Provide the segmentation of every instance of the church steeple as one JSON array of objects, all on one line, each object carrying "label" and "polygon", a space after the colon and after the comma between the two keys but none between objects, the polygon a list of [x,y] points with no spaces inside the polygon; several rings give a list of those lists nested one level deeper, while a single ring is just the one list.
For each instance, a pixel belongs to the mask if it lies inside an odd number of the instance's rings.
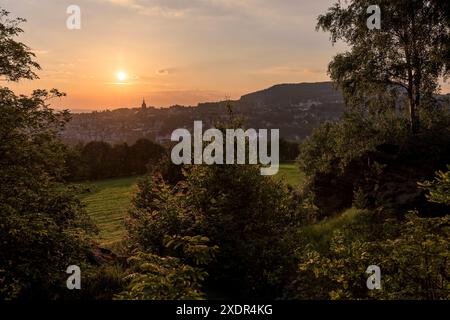
[{"label": "church steeple", "polygon": [[144,98],[143,97],[142,108],[142,109],[146,109],[147,107],[146,103]]}]

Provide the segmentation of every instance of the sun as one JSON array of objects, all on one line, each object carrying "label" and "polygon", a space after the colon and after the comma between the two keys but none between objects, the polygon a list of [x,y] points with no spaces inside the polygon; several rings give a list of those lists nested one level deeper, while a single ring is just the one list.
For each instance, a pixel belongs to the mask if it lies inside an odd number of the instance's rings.
[{"label": "sun", "polygon": [[121,81],[125,81],[127,79],[127,75],[124,71],[120,71],[118,72],[117,72],[116,76],[117,80]]}]

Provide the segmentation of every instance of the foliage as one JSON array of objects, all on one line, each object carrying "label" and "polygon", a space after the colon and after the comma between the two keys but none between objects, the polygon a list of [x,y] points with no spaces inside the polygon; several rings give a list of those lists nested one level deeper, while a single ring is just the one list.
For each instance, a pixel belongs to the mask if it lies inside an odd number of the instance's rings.
[{"label": "foliage", "polygon": [[209,245],[209,239],[205,237],[199,236],[189,237],[191,236],[165,236],[164,245],[174,256],[161,256],[150,253],[144,253],[140,251],[135,251],[133,255],[129,259],[130,267],[125,278],[128,284],[124,291],[117,296],[118,299],[129,299],[138,300],[142,299],[163,300],[192,300],[203,299],[205,296],[202,290],[202,284],[208,276],[207,272],[200,268],[210,263],[214,260],[218,247]]},{"label": "foliage", "polygon": [[183,264],[178,258],[172,257],[163,257],[148,253],[138,252],[128,260],[132,266],[127,277],[124,279],[130,282],[124,291],[116,296],[116,299],[127,300],[199,300],[205,297],[201,290],[201,283],[208,274],[198,268]]},{"label": "foliage", "polygon": [[314,130],[312,136],[301,145],[301,152],[299,158],[300,169],[308,175],[312,176],[317,173],[328,173],[336,170],[338,174],[344,172],[346,167],[354,160],[362,156],[368,152],[375,151],[377,146],[384,144],[405,144],[409,136],[407,130],[407,120],[403,117],[394,113],[388,112],[378,114],[372,116],[368,116],[360,112],[348,112],[343,115],[341,121],[333,123],[328,122]]},{"label": "foliage", "polygon": [[124,279],[125,269],[121,264],[115,263],[109,263],[102,265],[89,265],[82,269],[82,290],[79,292],[74,292],[75,297],[71,297],[71,298],[103,300],[112,300],[115,296],[123,291],[127,285],[127,281]]},{"label": "foliage", "polygon": [[44,102],[54,96],[61,96],[55,89],[50,92],[40,90],[36,91],[29,97],[23,96],[17,97],[9,89],[3,88],[0,91],[0,152],[2,156],[0,163],[0,273],[1,285],[0,296],[7,299],[16,298],[46,297],[51,298],[58,296],[65,285],[65,269],[72,264],[80,264],[85,260],[90,245],[89,234],[95,230],[80,203],[66,187],[58,183],[64,172],[64,164],[63,160],[64,146],[57,138],[57,133],[67,120],[67,112],[55,113]]},{"label": "foliage", "polygon": [[[172,161],[169,152],[162,155],[158,162],[151,165],[149,169],[149,174],[153,174],[157,173],[161,175],[164,181],[172,185],[176,185],[179,181],[184,180],[183,165],[175,165]],[[170,146],[167,150],[171,150]]]},{"label": "foliage", "polygon": [[[447,7],[442,0],[419,0],[415,1],[405,0],[392,1],[388,0],[350,0],[345,5],[339,1],[329,8],[326,14],[319,16],[317,27],[330,32],[332,43],[342,40],[350,46],[350,51],[335,56],[329,67],[330,76],[342,90],[348,104],[366,108],[371,112],[376,112],[381,109],[395,109],[397,103],[402,101],[398,97],[405,94],[408,102],[410,127],[415,134],[419,128],[419,112],[421,107],[433,98],[433,94],[437,92],[440,77],[449,75],[448,49],[450,42],[450,25],[447,12],[443,8]],[[382,12],[381,28],[377,30],[369,30],[367,26],[368,15],[365,11],[372,5],[379,5]]]},{"label": "foliage", "polygon": [[190,262],[192,264],[201,266],[210,264],[215,260],[215,256],[219,249],[218,245],[212,246],[208,245],[210,241],[207,237],[201,236],[165,236],[165,245],[168,249],[172,251],[172,255],[176,256],[183,257],[184,261]]},{"label": "foliage", "polygon": [[[409,211],[392,207],[389,192],[412,208],[417,205],[416,198],[426,192],[428,201],[443,205],[448,212],[450,183],[449,172],[438,171],[436,180],[418,183],[449,162],[449,110],[432,101],[439,76],[448,74],[448,11],[448,5],[439,0],[403,1],[377,1],[384,9],[384,29],[368,34],[362,12],[372,2],[355,0],[346,7],[337,4],[319,19],[319,26],[331,32],[333,42],[341,38],[350,44],[351,52],[338,55],[330,65],[331,76],[343,90],[348,102],[357,106],[339,122],[323,124],[302,146],[299,163],[309,182],[300,193],[276,178],[261,176],[258,165],[221,165],[173,166],[162,147],[148,140],[140,140],[131,146],[93,142],[68,148],[59,141],[58,134],[69,119],[69,113],[50,110],[46,100],[65,95],[55,90],[35,90],[31,96],[17,96],[7,88],[0,88],[0,261],[0,299],[60,298],[137,299],[204,299],[209,291],[232,297],[314,299],[449,299],[449,216],[424,217],[428,210]],[[152,173],[140,180],[126,221],[129,259],[120,266],[112,257],[113,264],[93,265],[92,243],[91,236],[95,229],[72,190],[63,184],[68,167],[71,179],[96,178],[118,175]],[[17,26],[23,19],[9,20],[7,11],[0,11],[0,75],[11,81],[36,78],[33,69],[38,68],[29,49],[12,39],[23,31]],[[67,293],[65,268],[72,263],[81,266],[85,275],[86,291]],[[382,272],[382,289],[370,291],[366,286],[368,265],[380,265]],[[409,118],[398,108],[400,87],[407,91],[410,111]],[[229,105],[229,123],[219,124],[218,129],[242,127]],[[291,158],[298,150],[294,143],[281,142],[285,158]],[[422,126],[419,134],[411,135],[410,128],[416,133],[419,106]],[[338,216],[337,211],[351,205],[357,206]],[[414,190],[402,189],[412,180]],[[319,210],[326,219],[316,222]]]},{"label": "foliage", "polygon": [[276,175],[275,177],[283,181],[288,185],[294,187],[300,187],[303,185],[304,175],[299,169],[297,163],[295,162],[290,162],[288,163],[280,163],[279,166],[279,171]]},{"label": "foliage", "polygon": [[450,245],[448,239],[450,238],[449,217],[433,218],[421,218],[414,214],[410,214],[402,227],[400,237],[380,243],[381,249],[388,253],[382,267],[387,270],[384,276],[385,289],[376,298],[401,299],[417,299],[438,300],[450,298],[450,284],[449,280],[450,268]]},{"label": "foliage", "polygon": [[119,144],[113,146],[106,142],[100,141],[94,141],[90,142],[85,145],[77,145],[70,147],[67,153],[67,164],[68,170],[67,179],[74,181],[87,179],[94,180],[108,178],[129,176],[134,175],[142,175],[157,165],[165,155],[166,151],[162,146],[147,139],[140,139],[130,146],[125,143]]},{"label": "foliage", "polygon": [[[326,123],[315,130],[313,134],[301,146],[301,153],[298,160],[301,171],[306,173],[306,190],[313,194],[315,205],[320,208],[325,215],[330,215],[351,206],[355,199],[352,195],[358,193],[359,199],[364,201],[364,207],[371,208],[381,205],[386,206],[402,206],[407,209],[428,205],[416,185],[416,181],[430,178],[435,171],[443,168],[450,156],[450,115],[446,108],[438,107],[431,111],[422,111],[422,132],[415,136],[409,133],[407,119],[400,114],[393,112],[385,112],[374,115],[370,115],[360,112],[347,112],[340,121],[335,123]],[[405,201],[401,202],[396,199],[399,193],[403,193]]]},{"label": "foliage", "polygon": [[[65,286],[66,275],[65,271],[70,264],[84,265],[87,261],[88,252],[91,245],[90,235],[95,229],[76,197],[60,182],[64,172],[64,158],[65,148],[58,138],[58,134],[70,117],[67,111],[55,112],[48,107],[47,100],[65,96],[57,90],[36,90],[29,96],[16,96],[10,89],[2,87],[0,91],[0,275],[0,299],[58,298],[68,292]],[[8,19],[8,12],[0,10],[0,75],[10,81],[17,81],[22,78],[31,79],[37,78],[32,69],[39,68],[27,46],[12,39],[22,32],[19,26],[23,19]]]},{"label": "foliage", "polygon": [[165,235],[197,235],[192,233],[195,229],[196,220],[194,215],[190,213],[188,201],[184,193],[184,185],[179,185],[173,186],[165,182],[160,174],[155,175],[143,178],[138,183],[138,190],[139,190],[132,201],[133,206],[129,213],[129,217],[126,222],[126,226],[128,230],[128,236],[132,245],[144,251],[163,255],[167,249],[164,243]]},{"label": "foliage", "polygon": [[[291,299],[426,299],[446,299],[450,297],[449,283],[450,265],[449,261],[450,249],[449,215],[433,218],[419,216],[417,212],[410,212],[402,218],[381,208],[374,211],[352,209],[337,217],[325,220],[316,224],[303,227],[300,231],[298,238],[299,247],[296,254],[300,262],[296,278],[285,290],[284,297]],[[437,172],[437,178],[432,182],[419,183],[420,185],[430,191],[429,200],[443,203],[448,199],[447,173]],[[366,286],[367,275],[366,270],[369,265],[378,265],[381,269],[382,290],[368,290]]]},{"label": "foliage", "polygon": [[32,79],[38,78],[33,69],[40,69],[39,64],[34,61],[35,54],[31,52],[29,47],[22,43],[15,40],[14,38],[20,35],[23,31],[19,25],[27,20],[21,18],[11,19],[9,17],[9,12],[0,8],[0,75],[10,81],[19,81],[21,78]]},{"label": "foliage", "polygon": [[428,191],[427,198],[430,202],[445,204],[450,206],[450,166],[447,166],[447,172],[439,171],[436,173],[436,177],[434,181],[427,181],[419,184],[420,187]]},{"label": "foliage", "polygon": [[[295,204],[295,194],[278,180],[261,176],[258,166],[193,166],[185,171],[186,178],[175,186],[166,183],[159,174],[140,182],[139,191],[134,200],[134,207],[130,212],[128,227],[130,240],[142,250],[162,255],[173,254],[164,244],[165,235],[182,237],[189,236],[204,236],[211,240],[212,244],[219,246],[217,261],[208,267],[212,284],[227,283],[230,288],[243,294],[250,293],[261,296],[274,294],[272,285],[279,284],[288,259],[286,256],[289,251],[286,236],[299,222],[301,209]],[[178,253],[177,257],[186,257],[186,253]]]},{"label": "foliage", "polygon": [[[298,224],[300,211],[296,204],[292,201],[295,197],[282,182],[275,181],[269,178],[260,176],[258,166],[206,166],[194,168],[187,179],[193,198],[193,204],[202,214],[204,231],[207,236],[220,246],[217,263],[211,274],[217,282],[222,284],[227,283],[229,287],[244,295],[251,294],[256,297],[268,297],[274,294],[289,260],[286,256],[289,250],[285,237],[291,228]],[[252,202],[247,201],[252,198]]]},{"label": "foliage", "polygon": [[[449,278],[450,266],[448,262],[450,249],[448,239],[450,235],[448,225],[448,217],[438,218],[420,218],[414,214],[408,215],[405,221],[387,220],[374,218],[373,213],[367,212],[362,214],[349,225],[335,230],[329,244],[329,250],[319,251],[307,245],[301,252],[301,261],[297,278],[292,284],[291,291],[287,291],[287,298],[309,299],[449,299]],[[381,269],[382,290],[368,290],[366,286],[367,277],[366,270],[369,265],[378,265]]]},{"label": "foliage", "polygon": [[298,157],[299,153],[299,144],[296,142],[292,142],[285,139],[281,138],[279,142],[279,146],[280,160],[282,162],[295,160]]}]

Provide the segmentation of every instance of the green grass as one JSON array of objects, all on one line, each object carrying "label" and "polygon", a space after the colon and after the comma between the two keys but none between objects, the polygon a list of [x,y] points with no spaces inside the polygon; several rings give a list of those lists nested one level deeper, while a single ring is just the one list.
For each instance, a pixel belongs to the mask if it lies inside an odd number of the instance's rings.
[{"label": "green grass", "polygon": [[289,184],[294,187],[299,185],[304,179],[304,175],[299,169],[296,163],[283,163],[281,164],[280,165],[280,169],[276,177],[283,179],[287,184]]},{"label": "green grass", "polygon": [[317,223],[312,225],[308,225],[302,228],[303,233],[314,247],[321,252],[328,250],[329,244],[332,237],[334,231],[344,227],[353,221],[361,214],[362,210],[354,208],[350,208],[339,215],[332,217],[327,218]]},{"label": "green grass", "polygon": [[125,233],[124,223],[124,216],[130,204],[138,177],[129,177],[127,178],[108,179],[82,184],[91,191],[81,195],[81,201],[85,204],[88,213],[100,230],[99,239],[100,243],[105,246],[109,246],[122,239]]},{"label": "green grass", "polygon": [[[130,177],[126,178],[109,179],[92,182],[83,183],[83,189],[90,191],[81,194],[80,198],[85,205],[88,213],[99,228],[100,232],[98,239],[101,245],[107,247],[116,246],[121,240],[125,234],[125,228],[123,223],[125,214],[130,204],[133,193],[136,188],[136,183],[139,177]],[[280,164],[280,170],[276,177],[283,179],[289,184],[296,186],[303,180],[303,176],[295,164]]]}]

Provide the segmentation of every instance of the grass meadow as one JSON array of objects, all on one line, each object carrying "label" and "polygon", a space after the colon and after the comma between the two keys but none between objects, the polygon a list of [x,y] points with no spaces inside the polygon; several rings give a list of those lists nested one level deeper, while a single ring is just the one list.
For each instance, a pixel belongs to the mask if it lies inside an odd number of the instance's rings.
[{"label": "grass meadow", "polygon": [[[81,199],[85,206],[88,213],[99,228],[100,232],[98,238],[101,245],[107,247],[115,247],[123,238],[125,234],[124,217],[130,204],[139,177],[128,177],[122,178],[108,179],[83,183],[83,189],[88,190],[81,195]],[[280,164],[280,170],[276,177],[282,179],[287,183],[293,186],[297,186],[302,181],[303,177],[295,163]]]}]

